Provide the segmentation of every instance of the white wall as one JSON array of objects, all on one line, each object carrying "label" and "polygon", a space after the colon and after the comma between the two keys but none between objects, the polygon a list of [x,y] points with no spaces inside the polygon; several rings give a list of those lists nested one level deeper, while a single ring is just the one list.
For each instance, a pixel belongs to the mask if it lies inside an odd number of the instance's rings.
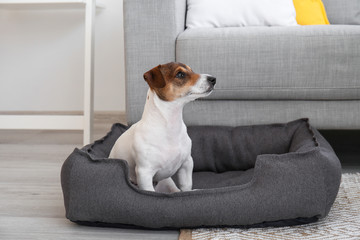
[{"label": "white wall", "polygon": [[[42,6],[30,7],[2,8],[0,5],[0,111],[78,111],[83,109],[84,23],[84,8],[80,7],[75,8],[63,7],[46,7]],[[107,7],[97,11],[96,17],[95,56],[95,111],[125,111],[123,30],[122,19],[122,0],[101,0]]]}]

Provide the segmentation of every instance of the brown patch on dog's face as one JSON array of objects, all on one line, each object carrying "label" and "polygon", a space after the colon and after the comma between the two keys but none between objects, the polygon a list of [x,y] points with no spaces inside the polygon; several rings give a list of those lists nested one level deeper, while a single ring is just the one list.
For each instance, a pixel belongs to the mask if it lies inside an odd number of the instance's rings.
[{"label": "brown patch on dog's face", "polygon": [[184,64],[175,62],[171,62],[171,63],[160,65],[152,69],[144,74],[144,78],[147,82],[152,90],[155,91],[159,98],[165,101],[173,101],[186,95],[189,93],[191,87],[195,85],[199,79],[200,75],[193,72],[191,68]]}]

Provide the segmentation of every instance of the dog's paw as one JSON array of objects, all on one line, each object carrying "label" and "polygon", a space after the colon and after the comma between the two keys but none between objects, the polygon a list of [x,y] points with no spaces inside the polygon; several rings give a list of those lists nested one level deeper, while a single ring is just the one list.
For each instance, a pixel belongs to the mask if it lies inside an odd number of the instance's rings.
[{"label": "dog's paw", "polygon": [[161,193],[171,193],[180,192],[180,188],[179,190],[176,186],[169,185],[164,182],[160,181],[155,187],[155,191]]}]

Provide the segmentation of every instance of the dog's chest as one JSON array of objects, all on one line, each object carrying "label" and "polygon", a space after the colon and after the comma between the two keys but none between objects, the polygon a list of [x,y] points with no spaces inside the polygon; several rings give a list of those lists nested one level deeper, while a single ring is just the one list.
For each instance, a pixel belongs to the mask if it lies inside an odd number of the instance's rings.
[{"label": "dog's chest", "polygon": [[155,124],[153,122],[141,121],[136,125],[134,133],[134,152],[135,154],[134,158],[136,165],[144,167],[153,171],[154,175],[154,180],[157,181],[167,178],[175,174],[184,162],[191,154],[191,140],[187,133],[185,124],[181,123],[181,125],[172,124],[171,128]]},{"label": "dog's chest", "polygon": [[155,173],[154,180],[157,181],[171,176],[175,174],[181,166],[186,159],[191,155],[191,141],[186,132],[179,137],[175,137],[155,139],[152,140],[152,145],[151,149],[148,153],[149,159],[152,163],[151,164],[155,169]]},{"label": "dog's chest", "polygon": [[191,152],[191,141],[190,143],[187,141],[181,141],[179,144],[179,142],[164,144],[163,148],[162,146],[162,152],[164,153],[163,157],[164,156],[163,160],[164,162],[164,166],[167,162],[169,164],[177,162],[179,162],[187,157]]},{"label": "dog's chest", "polygon": [[171,176],[174,175],[181,166],[190,153],[184,149],[180,147],[176,146],[168,146],[168,148],[163,148],[162,152],[163,156],[158,160],[160,160],[156,165],[158,166],[154,177],[154,181],[163,179]]},{"label": "dog's chest", "polygon": [[189,137],[185,135],[177,139],[169,139],[165,141],[158,144],[159,153],[163,156],[161,158],[162,164],[163,166],[175,164],[177,162],[182,162],[182,160],[188,157],[191,153],[191,141]]}]

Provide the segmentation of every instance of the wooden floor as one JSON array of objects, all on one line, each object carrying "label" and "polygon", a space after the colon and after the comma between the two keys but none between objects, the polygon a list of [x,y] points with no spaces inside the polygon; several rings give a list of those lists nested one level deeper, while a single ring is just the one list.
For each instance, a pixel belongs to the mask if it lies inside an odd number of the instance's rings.
[{"label": "wooden floor", "polygon": [[[60,183],[60,170],[63,162],[75,147],[82,147],[82,133],[78,131],[40,131],[0,130],[0,240],[12,239],[16,240],[31,239],[44,239],[49,240],[64,239],[68,240],[85,239],[118,239],[153,239],[159,240],[164,239],[169,240],[178,238],[178,231],[158,231],[87,227],[75,224],[66,219],[64,209],[62,193]],[[337,132],[332,131],[323,133],[334,146],[342,162],[344,172],[360,172],[360,145],[355,143],[360,139],[360,132]],[[113,122],[125,122],[124,115],[103,115],[96,115],[95,124],[95,140],[107,134]],[[338,140],[339,136],[343,139]]]},{"label": "wooden floor", "polygon": [[[106,228],[88,227],[75,224],[66,219],[60,182],[60,170],[63,162],[75,147],[82,147],[82,133],[78,131],[40,131],[0,130],[0,240],[12,239],[16,240],[35,239],[53,240],[60,239],[69,240],[84,239],[88,240],[93,239],[101,240],[110,239],[122,240],[141,239],[167,240],[178,239],[178,231],[159,231]],[[107,134],[113,122],[125,122],[124,115],[97,115],[95,121],[95,140]]]}]

